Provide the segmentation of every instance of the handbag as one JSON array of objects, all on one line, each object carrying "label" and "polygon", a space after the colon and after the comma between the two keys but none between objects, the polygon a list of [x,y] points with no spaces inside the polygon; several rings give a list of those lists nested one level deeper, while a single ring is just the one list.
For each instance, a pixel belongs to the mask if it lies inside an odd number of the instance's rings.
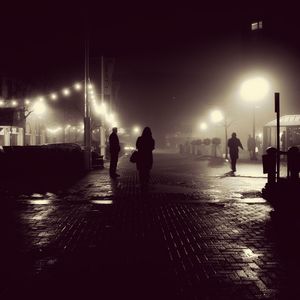
[{"label": "handbag", "polygon": [[134,150],[136,151],[133,151],[130,157],[130,162],[135,163],[137,162],[138,156],[138,151]]}]

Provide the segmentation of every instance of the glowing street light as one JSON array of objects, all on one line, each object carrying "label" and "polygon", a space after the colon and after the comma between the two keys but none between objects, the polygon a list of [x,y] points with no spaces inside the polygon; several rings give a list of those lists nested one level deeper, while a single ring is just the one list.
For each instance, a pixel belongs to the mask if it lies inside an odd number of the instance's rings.
[{"label": "glowing street light", "polygon": [[0,106],[4,106],[5,103],[4,100],[1,99],[0,102]]},{"label": "glowing street light", "polygon": [[19,103],[15,100],[12,100],[11,104],[12,102],[12,106],[16,107],[18,104]]},{"label": "glowing street light", "polygon": [[221,122],[224,118],[224,117],[221,111],[219,110],[215,110],[211,112],[211,120],[213,123],[217,123]]},{"label": "glowing street light", "polygon": [[62,91],[63,95],[65,96],[69,96],[70,94],[70,90],[68,88],[64,88]]},{"label": "glowing street light", "polygon": [[28,105],[32,102],[28,99],[25,99],[25,104]]},{"label": "glowing street light", "polygon": [[57,94],[56,93],[52,93],[51,92],[50,97],[52,100],[56,100],[57,98]]},{"label": "glowing street light", "polygon": [[[265,78],[261,77],[255,77],[245,81],[241,86],[240,90],[240,94],[243,100],[250,102],[252,102],[253,106],[253,140],[254,146],[256,149],[256,144],[255,139],[256,141],[255,132],[255,105],[257,101],[261,100],[268,94],[270,87],[268,82]],[[254,150],[253,155],[253,160],[257,160],[255,151]]]},{"label": "glowing street light", "polygon": [[82,85],[79,83],[75,83],[74,86],[75,90],[79,91],[80,90],[82,89]]},{"label": "glowing street light", "polygon": [[201,125],[199,127],[201,128],[199,129],[203,131],[207,130],[208,127],[207,123],[203,122],[199,124]]},{"label": "glowing street light", "polygon": [[33,110],[35,114],[40,115],[44,114],[46,110],[46,106],[44,102],[42,101],[37,101],[33,106]]},{"label": "glowing street light", "polygon": [[135,134],[139,134],[141,130],[140,127],[136,126],[134,126],[133,129],[133,133]]},{"label": "glowing street light", "polygon": [[266,96],[269,91],[269,84],[267,80],[265,78],[261,77],[256,77],[247,80],[241,85],[240,92],[242,98],[246,101],[254,102],[262,99]]}]

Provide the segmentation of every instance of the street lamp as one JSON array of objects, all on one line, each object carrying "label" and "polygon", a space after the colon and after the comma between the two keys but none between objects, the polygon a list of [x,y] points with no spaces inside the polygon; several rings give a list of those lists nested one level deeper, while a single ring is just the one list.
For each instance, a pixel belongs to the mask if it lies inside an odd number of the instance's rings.
[{"label": "street lamp", "polygon": [[140,127],[136,126],[134,126],[133,129],[133,133],[137,135],[138,134],[140,133]]},{"label": "street lamp", "polygon": [[245,81],[241,86],[240,91],[241,98],[245,100],[245,101],[252,102],[253,106],[253,142],[254,146],[253,159],[256,160],[256,154],[255,150],[256,146],[255,137],[255,118],[256,120],[255,111],[255,104],[266,96],[269,91],[269,84],[267,80],[265,78],[261,77],[255,77]]},{"label": "street lamp", "polygon": [[200,124],[199,128],[200,126],[200,130],[204,131],[207,130],[208,126],[207,127],[207,123],[204,122],[200,123]]}]

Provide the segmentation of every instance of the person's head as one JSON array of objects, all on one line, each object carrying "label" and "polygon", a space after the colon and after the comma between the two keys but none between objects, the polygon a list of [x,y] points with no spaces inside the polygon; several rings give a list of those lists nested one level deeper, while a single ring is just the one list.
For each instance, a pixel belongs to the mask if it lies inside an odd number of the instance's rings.
[{"label": "person's head", "polygon": [[234,131],[232,134],[232,138],[236,138],[237,135]]},{"label": "person's head", "polygon": [[113,133],[117,133],[117,127],[113,127],[112,130]]},{"label": "person's head", "polygon": [[152,133],[150,128],[149,127],[145,127],[142,133],[142,136],[145,137],[152,137]]}]

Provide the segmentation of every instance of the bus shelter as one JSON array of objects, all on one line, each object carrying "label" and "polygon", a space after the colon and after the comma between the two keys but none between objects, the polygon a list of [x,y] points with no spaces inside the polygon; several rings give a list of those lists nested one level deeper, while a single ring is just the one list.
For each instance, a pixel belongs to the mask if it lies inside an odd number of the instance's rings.
[{"label": "bus shelter", "polygon": [[[300,114],[298,115],[287,115],[280,117],[280,147],[281,151],[287,151],[289,147],[295,146],[300,147]],[[263,129],[263,148],[264,152],[269,147],[276,147],[277,143],[276,138],[276,125],[277,127],[276,118],[266,124]]]}]

